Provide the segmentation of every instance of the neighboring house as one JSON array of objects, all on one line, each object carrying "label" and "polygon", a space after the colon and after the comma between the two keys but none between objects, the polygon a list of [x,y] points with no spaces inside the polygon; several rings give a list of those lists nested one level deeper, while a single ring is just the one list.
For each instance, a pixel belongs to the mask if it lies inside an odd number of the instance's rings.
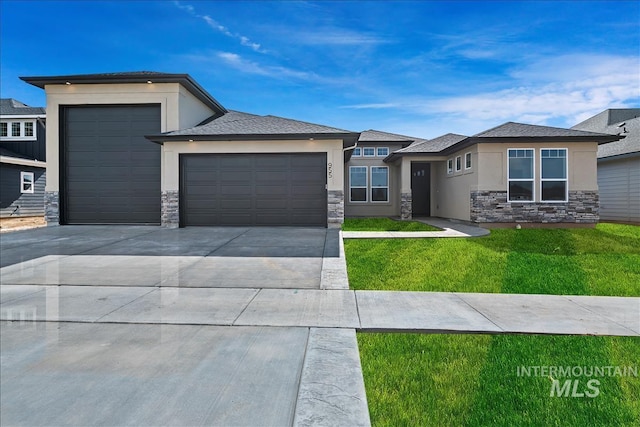
[{"label": "neighboring house", "polygon": [[227,110],[187,74],[137,72],[45,77],[22,77],[24,81],[46,90],[48,102],[47,150],[50,154],[46,195],[46,216],[48,223],[75,224],[148,223],[171,227],[197,225],[296,225],[339,226],[346,216],[438,216],[482,223],[549,222],[594,224],[599,219],[596,173],[596,145],[620,139],[615,135],[510,123],[471,137],[451,134],[429,140],[371,130],[360,133],[272,116],[262,116]]},{"label": "neighboring house", "polygon": [[572,129],[615,134],[622,135],[623,139],[598,146],[598,183],[600,195],[600,216],[602,220],[623,222],[640,223],[640,107],[631,109],[608,109],[576,125]]},{"label": "neighboring house", "polygon": [[44,194],[46,178],[45,129],[46,108],[38,107],[30,107],[14,99],[0,99],[0,218],[13,217],[44,216]]}]

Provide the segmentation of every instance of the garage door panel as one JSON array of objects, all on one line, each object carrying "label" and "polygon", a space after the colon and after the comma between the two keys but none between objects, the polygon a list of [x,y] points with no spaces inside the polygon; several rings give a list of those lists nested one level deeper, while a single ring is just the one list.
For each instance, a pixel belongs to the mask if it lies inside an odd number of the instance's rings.
[{"label": "garage door panel", "polygon": [[[64,145],[65,152],[63,210],[65,223],[160,223],[160,176],[161,158],[159,146],[143,136],[160,132],[160,107],[156,105],[129,105],[125,106],[96,106],[64,107]],[[87,197],[92,192],[94,197]]]},{"label": "garage door panel", "polygon": [[[183,225],[306,225],[326,226],[326,153],[294,154],[273,154],[192,154],[181,156],[181,217]],[[200,190],[204,183],[208,183],[215,193],[206,193]]]}]

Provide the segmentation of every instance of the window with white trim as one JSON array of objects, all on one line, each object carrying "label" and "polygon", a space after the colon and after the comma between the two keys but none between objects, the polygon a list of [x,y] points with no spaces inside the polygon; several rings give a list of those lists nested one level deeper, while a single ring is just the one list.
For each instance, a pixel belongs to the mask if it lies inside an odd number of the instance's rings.
[{"label": "window with white trim", "polygon": [[457,156],[455,159],[455,168],[456,172],[457,172],[461,171],[462,167],[462,161],[461,156]]},{"label": "window with white trim", "polygon": [[34,173],[32,172],[24,172],[24,171],[20,173],[21,189],[21,193],[34,193]]},{"label": "window with white trim", "polygon": [[567,171],[567,149],[541,149],[540,153],[541,161],[541,201],[552,202],[566,202],[568,198]]},{"label": "window with white trim", "polygon": [[349,170],[350,187],[350,191],[349,200],[352,202],[367,202],[367,166],[351,166]]},{"label": "window with white trim", "polygon": [[375,157],[375,148],[371,147],[364,147],[363,150],[363,156],[366,157]]},{"label": "window with white trim", "polygon": [[36,138],[36,130],[35,121],[31,120],[22,120],[18,121],[4,121],[0,122],[0,137],[7,140],[19,140],[23,139],[32,140]]},{"label": "window with white trim", "polygon": [[34,135],[34,123],[32,122],[25,122],[24,125],[24,136],[27,137],[33,137]]},{"label": "window with white trim", "polygon": [[508,201],[522,202],[534,201],[534,149],[508,149]]},{"label": "window with white trim", "polygon": [[472,154],[470,151],[469,153],[465,153],[465,170],[468,170],[472,168]]},{"label": "window with white trim", "polygon": [[448,159],[447,162],[447,172],[448,174],[452,174],[453,172],[453,159]]},{"label": "window with white trim", "polygon": [[362,155],[362,149],[359,147],[355,147],[353,151],[352,157],[361,157]]},{"label": "window with white trim", "polygon": [[0,122],[0,137],[7,137],[8,135],[8,123],[4,122]]},{"label": "window with white trim", "polygon": [[389,155],[389,148],[385,147],[377,147],[376,152],[377,156],[380,157],[385,157]]},{"label": "window with white trim", "polygon": [[20,137],[21,135],[21,123],[19,122],[12,122],[11,125],[11,136],[14,137]]},{"label": "window with white trim", "polygon": [[371,202],[389,202],[389,168],[385,166],[384,167],[372,166],[371,169]]}]

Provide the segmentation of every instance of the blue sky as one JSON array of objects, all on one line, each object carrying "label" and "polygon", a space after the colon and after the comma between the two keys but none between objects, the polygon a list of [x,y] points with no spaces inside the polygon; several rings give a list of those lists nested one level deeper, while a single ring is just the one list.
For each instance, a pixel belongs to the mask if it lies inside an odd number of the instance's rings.
[{"label": "blue sky", "polygon": [[0,1],[0,53],[1,97],[13,97],[33,106],[45,105],[44,92],[19,80],[18,76],[53,75],[145,70],[188,73],[227,108],[257,114],[270,114],[358,131],[372,128],[426,138],[452,132],[470,135],[508,121],[568,127],[607,108],[640,106],[640,1],[524,1],[417,1],[375,2],[303,1],[124,1],[104,2],[82,1]]}]

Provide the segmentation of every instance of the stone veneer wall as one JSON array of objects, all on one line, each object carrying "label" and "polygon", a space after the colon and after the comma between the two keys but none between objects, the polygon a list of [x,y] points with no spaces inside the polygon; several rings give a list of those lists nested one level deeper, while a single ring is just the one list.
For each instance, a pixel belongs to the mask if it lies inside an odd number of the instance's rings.
[{"label": "stone veneer wall", "polygon": [[332,228],[336,227],[340,227],[344,220],[344,191],[340,190],[329,190],[327,196],[328,197],[327,204],[327,225]]},{"label": "stone veneer wall", "polygon": [[179,209],[179,191],[175,190],[170,190],[168,191],[162,191],[161,198],[161,223],[162,227],[173,228],[177,228],[179,225],[179,218],[180,214]]},{"label": "stone veneer wall", "polygon": [[599,219],[599,202],[598,191],[569,191],[569,201],[562,203],[534,202],[533,203],[507,202],[507,191],[471,191],[471,221],[478,223],[515,223],[519,222],[524,223],[597,223]]},{"label": "stone veneer wall", "polygon": [[412,192],[407,193],[401,193],[400,211],[401,215],[400,215],[402,220],[412,220]]},{"label": "stone veneer wall", "polygon": [[45,218],[47,225],[59,225],[60,221],[59,196],[59,191],[45,191],[44,198],[44,202]]}]

